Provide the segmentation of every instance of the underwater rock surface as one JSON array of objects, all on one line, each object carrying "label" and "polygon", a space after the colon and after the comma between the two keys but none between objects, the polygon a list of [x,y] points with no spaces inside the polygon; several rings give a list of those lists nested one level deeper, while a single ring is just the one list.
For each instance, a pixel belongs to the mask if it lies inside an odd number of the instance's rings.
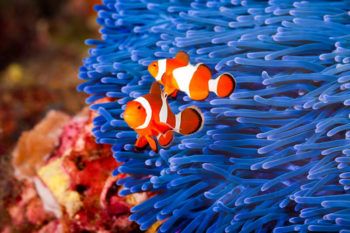
[{"label": "underwater rock surface", "polygon": [[[115,172],[129,175],[124,179],[119,180],[117,184],[125,186],[120,195],[146,191],[157,192],[155,196],[132,208],[131,220],[136,221],[144,231],[158,221],[162,221],[158,232],[343,232],[350,232],[350,130],[349,110],[350,100],[350,1],[293,1],[285,0],[255,1],[236,0],[206,1],[128,1],[104,0],[102,5],[96,6],[102,40],[86,40],[87,44],[93,46],[80,71],[80,78],[86,80],[78,89],[91,95],[87,101],[100,115],[94,119],[94,132],[98,142],[111,144],[115,159],[123,164]],[[154,79],[148,74],[147,65],[154,59],[172,57],[180,50],[188,51],[192,63],[203,62],[218,72],[229,72],[235,76],[238,84],[235,92],[229,98],[219,99],[214,96],[203,102],[196,102],[181,94],[175,100],[169,99],[171,108],[176,112],[194,104],[203,111],[205,118],[204,129],[191,136],[176,135],[176,140],[169,149],[161,149],[158,154],[148,150],[142,153],[134,153],[133,146],[136,134],[124,123],[121,115],[127,102],[146,93]],[[115,102],[92,104],[96,100],[105,97],[115,98]]]}]

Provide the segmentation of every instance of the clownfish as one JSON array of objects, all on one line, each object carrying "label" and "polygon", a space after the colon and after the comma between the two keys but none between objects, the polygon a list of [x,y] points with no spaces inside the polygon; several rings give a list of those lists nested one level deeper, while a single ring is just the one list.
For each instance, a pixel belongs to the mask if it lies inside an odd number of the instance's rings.
[{"label": "clownfish", "polygon": [[168,96],[176,97],[177,93],[179,90],[186,93],[192,100],[203,100],[207,98],[210,92],[214,92],[218,97],[227,97],[234,91],[236,84],[235,80],[231,74],[227,73],[219,75],[216,79],[212,79],[212,73],[208,66],[201,63],[194,65],[190,64],[188,54],[182,51],[181,51],[176,54],[175,58],[165,59],[154,61],[148,66],[148,70],[155,79],[164,86],[164,91]]},{"label": "clownfish", "polygon": [[160,86],[158,83],[154,82],[151,87],[149,94],[137,98],[127,103],[123,116],[124,119],[128,126],[135,130],[138,135],[135,145],[135,149],[138,150],[144,149],[148,145],[150,145],[151,149],[157,152],[158,148],[155,138],[158,140],[158,144],[162,147],[168,147],[173,139],[173,131],[185,135],[194,133],[200,130],[203,125],[203,117],[201,111],[195,107],[189,107],[175,115],[171,110],[168,104],[167,99]]}]

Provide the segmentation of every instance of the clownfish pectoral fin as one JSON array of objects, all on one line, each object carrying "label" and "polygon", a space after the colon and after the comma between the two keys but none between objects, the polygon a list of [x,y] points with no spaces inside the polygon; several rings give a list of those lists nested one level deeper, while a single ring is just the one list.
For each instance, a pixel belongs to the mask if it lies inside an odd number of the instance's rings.
[{"label": "clownfish pectoral fin", "polygon": [[170,97],[175,98],[176,98],[177,94],[178,94],[178,90],[175,90],[170,96]]},{"label": "clownfish pectoral fin", "polygon": [[183,51],[179,51],[176,55],[175,58],[178,62],[184,65],[187,65],[189,62],[189,57],[187,53]]},{"label": "clownfish pectoral fin", "polygon": [[138,151],[144,150],[145,148],[148,144],[148,143],[145,137],[143,136],[139,136],[136,141],[135,144],[135,150]]},{"label": "clownfish pectoral fin", "polygon": [[195,106],[191,106],[176,115],[174,132],[175,131],[181,134],[186,135],[191,134],[197,132],[203,127],[204,121],[203,115],[200,110],[196,107]]},{"label": "clownfish pectoral fin", "polygon": [[[168,96],[173,96],[174,93],[178,91],[177,90],[175,87],[168,85],[167,84],[164,88],[164,93]],[[175,95],[176,97],[176,94]]]},{"label": "clownfish pectoral fin", "polygon": [[152,94],[158,95],[160,96],[162,92],[160,84],[157,82],[153,82],[150,89],[149,93]]},{"label": "clownfish pectoral fin", "polygon": [[148,143],[153,151],[158,152],[158,147],[156,142],[154,138],[150,136],[145,136],[146,139]]},{"label": "clownfish pectoral fin", "polygon": [[170,130],[163,134],[160,134],[158,138],[159,145],[165,148],[169,146],[173,140],[173,131]]},{"label": "clownfish pectoral fin", "polygon": [[209,86],[209,91],[214,92],[217,96],[222,98],[231,95],[234,90],[236,86],[236,82],[234,78],[231,74],[227,73],[224,73],[220,75],[215,79],[211,79],[208,84]]}]

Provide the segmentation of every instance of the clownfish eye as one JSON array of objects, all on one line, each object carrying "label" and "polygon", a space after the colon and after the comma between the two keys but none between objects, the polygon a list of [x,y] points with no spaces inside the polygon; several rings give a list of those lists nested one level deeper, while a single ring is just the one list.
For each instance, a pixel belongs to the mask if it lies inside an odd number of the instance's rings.
[{"label": "clownfish eye", "polygon": [[153,63],[153,66],[156,67],[157,66],[156,63]]},{"label": "clownfish eye", "polygon": [[140,104],[137,108],[138,109],[140,110],[141,108]]}]

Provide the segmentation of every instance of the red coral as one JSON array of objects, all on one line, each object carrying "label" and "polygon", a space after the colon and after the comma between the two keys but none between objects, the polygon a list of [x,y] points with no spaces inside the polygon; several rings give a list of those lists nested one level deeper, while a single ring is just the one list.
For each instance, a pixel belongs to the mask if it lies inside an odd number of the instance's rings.
[{"label": "red coral", "polygon": [[[82,204],[78,208],[71,216],[63,211],[63,215],[58,219],[44,210],[43,204],[36,193],[33,184],[28,185],[32,188],[21,193],[21,197],[19,202],[9,208],[13,222],[20,226],[26,223],[35,226],[31,232],[35,231],[40,232],[58,232],[62,231],[77,232],[87,231],[100,232],[123,232],[138,231],[136,224],[129,221],[130,209],[136,202],[144,200],[147,195],[139,196],[130,199],[118,196],[119,187],[115,183],[121,176],[113,177],[111,175],[113,170],[118,167],[118,164],[112,156],[111,147],[107,145],[96,144],[96,143],[91,131],[92,127],[92,121],[95,113],[85,110],[83,113],[73,118],[62,128],[62,132],[58,139],[59,143],[55,149],[51,152],[51,156],[42,158],[43,162],[41,163],[43,168],[50,169],[50,164],[56,164],[57,160],[62,169],[62,173],[54,173],[67,177],[61,180],[69,180],[67,188],[67,192],[71,192],[78,193]],[[44,183],[50,181],[50,175],[45,177],[43,185],[47,185],[47,188],[54,187]],[[67,203],[62,203],[62,210]],[[55,197],[55,190],[50,190],[53,194]],[[59,198],[56,203],[60,204]]]}]

